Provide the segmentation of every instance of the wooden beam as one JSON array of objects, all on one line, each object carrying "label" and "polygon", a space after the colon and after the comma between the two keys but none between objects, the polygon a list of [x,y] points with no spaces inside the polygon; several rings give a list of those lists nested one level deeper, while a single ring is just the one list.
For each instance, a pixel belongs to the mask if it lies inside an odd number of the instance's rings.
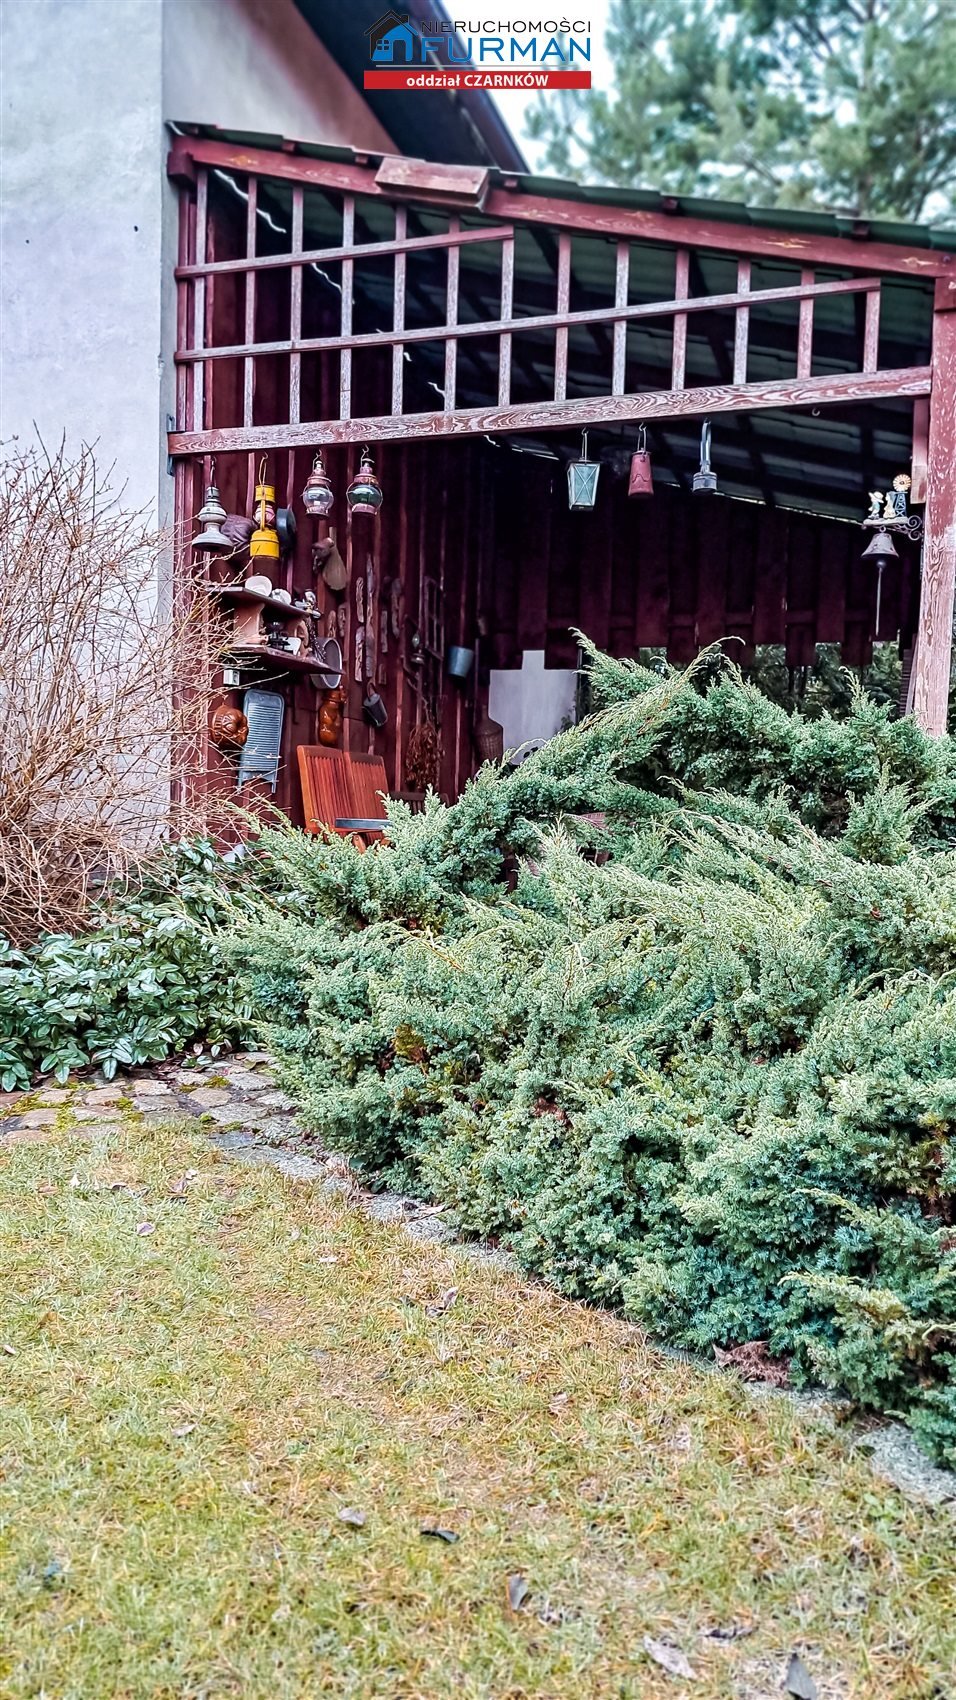
[{"label": "wooden beam", "polygon": [[[513,318],[514,296],[514,238],[513,234],[502,241],[500,313],[501,318],[507,322]],[[512,338],[510,333],[502,333],[499,338],[498,353],[499,377],[498,396],[499,408],[507,407],[510,401],[512,355]]]},{"label": "wooden beam", "polygon": [[569,313],[571,260],[571,236],[563,231],[558,237],[558,251],[556,301],[556,315],[561,321],[555,331],[554,378],[553,398],[555,402],[564,402],[567,392],[568,354],[568,329],[565,321]]},{"label": "wooden beam", "polygon": [[[394,250],[393,293],[393,332],[404,331],[406,307],[406,248],[396,246]],[[395,416],[400,416],[403,408],[404,363],[404,344],[396,341],[392,346],[391,412]],[[397,242],[403,242],[407,225],[407,209],[403,206],[395,206],[395,234]]]},{"label": "wooden beam", "polygon": [[928,466],[929,412],[929,401],[926,397],[915,400],[913,408],[913,437],[911,470],[912,484],[909,495],[910,505],[923,505],[926,501]]},{"label": "wooden beam", "polygon": [[[812,297],[805,297],[800,301],[798,328],[797,363],[796,374],[799,380],[809,378],[811,374],[814,314],[814,302]],[[801,284],[813,285],[815,281],[815,274],[813,270],[804,268],[801,272]]]},{"label": "wooden beam", "polygon": [[[301,340],[303,273],[302,264],[295,264],[291,272],[290,297],[290,337],[293,342]],[[289,423],[297,423],[301,417],[301,354],[292,351],[289,362]],[[295,185],[292,192],[291,250],[293,257],[301,255],[303,235],[304,188]]]},{"label": "wooden beam", "polygon": [[[458,230],[415,237],[397,237],[385,240],[343,244],[301,251],[301,264],[307,264],[359,260],[458,247],[474,243],[486,243],[501,240],[513,234],[513,227],[509,224],[477,229]],[[235,258],[224,261],[177,265],[174,274],[177,280],[229,273],[280,269],[293,263],[289,254],[277,253]],[[395,212],[407,212],[406,207],[396,205]]]},{"label": "wooden beam", "polygon": [[956,353],[956,279],[945,293],[938,288],[934,323],[922,572],[915,666],[914,717],[925,730],[937,736],[946,731],[952,655],[954,600],[956,581]]},{"label": "wooden beam", "polygon": [[[460,252],[456,246],[451,246],[447,253],[446,304],[445,327],[447,332],[457,326],[459,313],[459,298]],[[454,337],[448,335],[444,344],[444,412],[449,413],[454,412],[456,404],[457,362],[458,345]],[[452,229],[457,232],[459,220],[454,216],[450,221]]]},{"label": "wooden beam", "polygon": [[[768,302],[798,301],[808,296],[855,294],[872,291],[876,280],[865,278],[820,284],[790,286],[759,291],[672,299],[665,301],[463,323],[455,327],[455,339],[471,336],[484,337],[533,331],[583,328],[589,330],[597,324],[660,318],[675,314],[675,320],[685,319],[687,314],[761,305]],[[443,340],[444,327],[431,325],[400,332],[377,331],[364,334],[301,339],[296,346],[298,352],[343,351],[394,343],[433,342]],[[246,353],[268,354],[292,352],[293,344],[287,339],[257,344],[251,351],[245,343],[196,352],[188,349],[177,352],[177,360],[236,358]],[[351,279],[353,261],[343,261],[343,319],[346,271]]]},{"label": "wooden beam", "polygon": [[216,453],[341,442],[434,439],[445,436],[464,437],[510,431],[574,430],[591,425],[705,416],[716,412],[739,413],[754,409],[804,408],[899,397],[914,397],[930,393],[932,368],[927,365],[868,374],[847,374],[803,380],[772,381],[744,385],[701,386],[690,389],[578,398],[563,403],[545,402],[494,409],[480,408],[460,410],[453,414],[423,413],[397,418],[390,415],[343,421],[327,420],[302,424],[169,433],[169,452],[173,455]]},{"label": "wooden beam", "polygon": [[[483,209],[487,216],[665,245],[683,245],[739,255],[760,255],[799,265],[833,266],[926,278],[956,276],[956,262],[948,252],[872,241],[861,237],[825,236],[772,227],[760,227],[691,217],[658,209],[640,209],[491,188]],[[175,137],[167,163],[170,176],[189,180],[197,163],[241,174],[250,173],[375,198],[390,199],[375,182],[377,166],[367,167],[340,160],[320,159],[195,137]]]},{"label": "wooden beam", "polygon": [[[340,323],[341,335],[339,340],[340,352],[340,383],[339,416],[341,420],[348,420],[351,414],[352,362],[352,348],[354,344],[352,337],[354,270],[354,261],[346,258],[341,265]],[[355,208],[354,197],[346,194],[343,198],[343,246],[351,246],[354,240],[355,218]]]},{"label": "wooden beam", "polygon": [[[624,394],[626,387],[627,324],[622,319],[614,324],[613,342],[612,395]],[[616,249],[615,288],[615,307],[623,307],[628,304],[630,252],[629,243],[619,242]]]}]

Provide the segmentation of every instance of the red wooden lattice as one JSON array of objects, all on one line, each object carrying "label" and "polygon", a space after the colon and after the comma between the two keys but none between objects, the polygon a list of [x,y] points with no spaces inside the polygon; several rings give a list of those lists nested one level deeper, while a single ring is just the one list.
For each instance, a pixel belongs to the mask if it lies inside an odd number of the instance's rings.
[{"label": "red wooden lattice", "polygon": [[[169,444],[174,455],[396,438],[470,435],[785,407],[803,407],[929,393],[929,366],[879,367],[880,290],[883,275],[944,273],[946,256],[836,238],[805,240],[779,232],[696,223],[603,206],[518,195],[506,189],[460,191],[456,178],[442,195],[442,167],[430,167],[416,198],[414,162],[401,162],[403,173],[337,161],[295,159],[185,138],[176,143],[171,170],[195,183],[194,193],[184,192],[184,228],[177,277],[179,293],[178,416]],[[820,298],[865,295],[862,359],[857,371],[813,376],[814,306]],[[557,227],[554,311],[515,315],[515,235],[523,226],[534,231],[550,215]],[[794,379],[747,382],[751,313],[762,305],[797,303]],[[227,167],[247,173],[246,253],[218,261],[209,250],[209,172]],[[687,383],[687,328],[693,316],[723,310],[734,312],[731,382],[690,387]],[[571,245],[574,232],[615,238],[614,305],[571,310]],[[669,320],[672,328],[671,388],[626,392],[627,330],[642,320]],[[497,319],[462,318],[459,307],[462,251],[474,242],[501,247],[501,305]],[[540,332],[554,333],[554,377],[552,398],[525,404],[512,403],[514,337]],[[355,263],[386,258],[393,262],[392,325],[370,332],[353,329]],[[458,408],[458,356],[463,339],[496,339],[498,354],[497,406]],[[637,304],[628,300],[633,241],[676,242],[672,298]],[[293,181],[290,252],[256,254],[258,177]],[[423,254],[445,260],[444,323],[409,327],[406,312],[408,260]],[[302,337],[303,267],[339,266],[339,324],[336,334]],[[405,406],[405,351],[419,342],[442,345],[441,410],[409,412]],[[610,393],[568,399],[569,338],[583,327],[609,352]],[[389,412],[354,416],[353,357],[366,349],[390,349]],[[272,426],[254,423],[257,360],[269,356],[288,357],[287,418]],[[302,358],[313,353],[339,357],[338,396],[319,419],[302,419]],[[342,239],[333,246],[303,249],[303,196],[306,185],[339,197]],[[817,281],[815,265],[803,265],[797,285],[752,289],[752,259],[769,256],[848,268],[872,265],[867,275]],[[242,341],[216,346],[210,338],[211,302],[218,281],[239,274],[245,287]],[[277,268],[289,272],[288,334],[256,337],[257,280]],[[697,249],[738,251],[736,289],[718,294],[691,294],[692,259]],[[243,363],[242,424],[213,425],[211,403],[216,366],[230,360]],[[355,200],[358,193],[392,206],[395,234],[386,240],[357,241]],[[452,207],[447,230],[409,237],[408,205],[417,199],[420,205]],[[476,215],[476,193],[487,223],[462,227],[459,210]]]}]

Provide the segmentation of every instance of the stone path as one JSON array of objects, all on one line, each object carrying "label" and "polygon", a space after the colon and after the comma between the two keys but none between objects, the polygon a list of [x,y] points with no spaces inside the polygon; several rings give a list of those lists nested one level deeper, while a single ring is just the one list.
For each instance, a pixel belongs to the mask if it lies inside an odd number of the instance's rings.
[{"label": "stone path", "polygon": [[[367,1191],[353,1173],[346,1155],[327,1151],[298,1125],[293,1102],[276,1085],[268,1052],[246,1052],[213,1058],[207,1055],[135,1069],[109,1083],[95,1076],[24,1092],[0,1093],[0,1146],[54,1139],[63,1111],[68,1108],[75,1123],[109,1127],[132,1111],[155,1123],[187,1115],[199,1119],[214,1144],[236,1160],[271,1165],[297,1179],[312,1180],[325,1191],[345,1194],[356,1207],[376,1220],[399,1224],[413,1237],[447,1245],[455,1255],[518,1270],[509,1254],[474,1244],[455,1244],[455,1230],[442,1217],[442,1211],[398,1194]],[[956,1504],[956,1475],[933,1467],[901,1423],[867,1424],[859,1433],[875,1472],[910,1497],[934,1504]],[[756,1384],[751,1390],[755,1396],[784,1397],[812,1407],[823,1417],[840,1402],[824,1395],[783,1392]],[[701,1370],[718,1373],[711,1362],[700,1362]]]}]

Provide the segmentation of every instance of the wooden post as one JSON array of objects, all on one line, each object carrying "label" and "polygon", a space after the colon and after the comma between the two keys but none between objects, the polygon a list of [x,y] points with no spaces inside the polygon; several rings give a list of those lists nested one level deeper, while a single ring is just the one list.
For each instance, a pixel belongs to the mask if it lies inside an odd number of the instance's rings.
[{"label": "wooden post", "polygon": [[925,730],[938,736],[946,731],[953,634],[954,592],[956,585],[956,279],[938,279],[934,320],[922,574],[915,667],[914,717]]}]

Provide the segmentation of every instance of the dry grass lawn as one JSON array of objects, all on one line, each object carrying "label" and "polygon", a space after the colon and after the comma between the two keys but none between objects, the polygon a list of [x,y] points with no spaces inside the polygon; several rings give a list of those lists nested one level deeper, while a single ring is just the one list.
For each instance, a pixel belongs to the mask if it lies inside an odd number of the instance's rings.
[{"label": "dry grass lawn", "polygon": [[[915,1507],[878,1481],[841,1435],[778,1399],[756,1400],[735,1382],[656,1355],[635,1329],[379,1224],[313,1185],[225,1159],[194,1129],[123,1123],[72,1129],[66,1109],[60,1126],[0,1146],[2,1543],[0,1693],[56,1700],[313,1700],[639,1700],[779,1697],[790,1652],[798,1651],[824,1699],[939,1700],[956,1694],[952,1514]],[[681,1649],[695,1676],[670,1674],[645,1650],[645,1636]],[[454,1543],[421,1534],[423,1524],[455,1533]]]}]

